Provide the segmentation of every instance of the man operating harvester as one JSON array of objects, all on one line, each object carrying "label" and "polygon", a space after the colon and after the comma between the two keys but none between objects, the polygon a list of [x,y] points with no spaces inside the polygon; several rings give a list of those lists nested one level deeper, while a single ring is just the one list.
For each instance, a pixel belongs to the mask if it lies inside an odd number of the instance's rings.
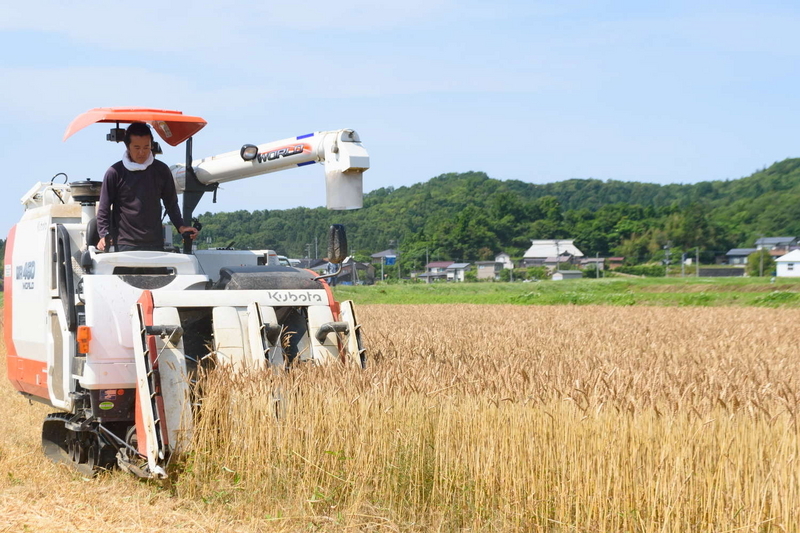
[{"label": "man operating harvester", "polygon": [[177,200],[177,195],[172,175],[167,165],[154,158],[152,151],[153,137],[149,127],[144,123],[133,123],[127,128],[124,140],[126,147],[123,159],[110,167],[104,177],[97,214],[97,226],[100,239],[97,245],[98,250],[104,251],[115,243],[118,251],[130,251],[141,250],[164,251],[164,242],[162,228],[162,204],[172,223],[181,234],[190,233],[191,239],[196,239],[198,230],[185,224]]}]

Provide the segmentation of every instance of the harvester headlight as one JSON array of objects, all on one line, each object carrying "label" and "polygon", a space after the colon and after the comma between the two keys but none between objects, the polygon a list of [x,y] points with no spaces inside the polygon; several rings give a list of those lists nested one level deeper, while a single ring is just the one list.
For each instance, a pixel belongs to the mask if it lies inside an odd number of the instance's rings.
[{"label": "harvester headlight", "polygon": [[241,158],[245,161],[252,161],[257,157],[258,153],[258,147],[254,145],[250,144],[246,144],[240,149],[240,154]]}]

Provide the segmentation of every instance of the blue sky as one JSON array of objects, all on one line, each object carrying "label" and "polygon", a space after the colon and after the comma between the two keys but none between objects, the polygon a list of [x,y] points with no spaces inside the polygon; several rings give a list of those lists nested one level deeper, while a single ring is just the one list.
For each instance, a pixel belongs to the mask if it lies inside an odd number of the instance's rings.
[{"label": "blue sky", "polygon": [[[199,0],[191,2],[32,1],[23,3],[0,0],[0,162],[3,168],[5,193],[0,198],[0,234],[5,235],[22,213],[19,198],[35,183],[65,171],[71,180],[101,179],[107,167],[121,157],[121,145],[105,142],[106,125],[91,126],[62,143],[63,130],[75,116],[93,107],[134,106],[175,109],[203,117],[210,123],[195,138],[195,158],[320,130],[354,128],[371,156],[371,168],[364,176],[365,190],[418,183],[445,172],[484,171],[494,178],[543,183],[573,178],[679,183],[738,178],[798,153],[800,6],[787,2],[698,2],[568,1],[552,2],[412,0],[390,4],[363,0],[334,2],[318,0],[292,3]],[[205,197],[196,212],[316,207],[325,203],[323,168],[313,166],[224,184],[214,205]],[[165,147],[164,162],[182,162],[182,149]]]}]

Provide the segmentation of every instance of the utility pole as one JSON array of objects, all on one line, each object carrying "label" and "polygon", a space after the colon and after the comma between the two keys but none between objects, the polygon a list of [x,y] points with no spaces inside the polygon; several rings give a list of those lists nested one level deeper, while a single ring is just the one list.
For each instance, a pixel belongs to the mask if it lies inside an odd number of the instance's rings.
[{"label": "utility pole", "polygon": [[555,270],[556,274],[559,270],[560,256],[559,244],[559,240],[555,240],[556,248],[556,266]]},{"label": "utility pole", "polygon": [[318,256],[318,236],[315,236],[314,240],[315,256],[314,258],[316,259],[320,258]]},{"label": "utility pole", "polygon": [[685,264],[687,252],[683,252],[681,262],[681,276],[682,278],[685,277]]},{"label": "utility pole", "polygon": [[596,279],[599,279],[599,274],[600,270],[599,265],[599,252],[596,252],[595,271],[596,269]]},{"label": "utility pole", "polygon": [[699,278],[700,276],[700,272],[699,253],[699,247],[696,247],[696,277]]},{"label": "utility pole", "polygon": [[306,258],[310,259],[311,257],[310,251],[311,249],[311,245],[310,243],[306,243],[305,248],[306,246]]},{"label": "utility pole", "polygon": [[391,239],[389,242],[390,249],[395,253],[395,262],[397,269],[397,276],[398,282],[400,279],[400,270],[399,257],[399,253],[396,249],[398,245],[398,241],[395,239]]},{"label": "utility pole", "polygon": [[665,252],[665,277],[669,277],[669,268],[671,261],[670,262],[671,248],[671,241],[668,241],[666,245],[664,246]]}]

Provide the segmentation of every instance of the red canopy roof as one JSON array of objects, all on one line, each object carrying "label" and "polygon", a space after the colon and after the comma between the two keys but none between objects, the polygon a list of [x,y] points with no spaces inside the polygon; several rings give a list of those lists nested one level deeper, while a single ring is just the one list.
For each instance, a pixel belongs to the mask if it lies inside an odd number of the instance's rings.
[{"label": "red canopy roof", "polygon": [[92,124],[100,122],[113,123],[123,123],[144,122],[150,124],[164,141],[172,146],[176,146],[196,133],[208,123],[199,117],[184,115],[179,111],[142,108],[94,108],[80,115],[72,121],[65,132],[63,139],[64,141],[74,133]]}]

